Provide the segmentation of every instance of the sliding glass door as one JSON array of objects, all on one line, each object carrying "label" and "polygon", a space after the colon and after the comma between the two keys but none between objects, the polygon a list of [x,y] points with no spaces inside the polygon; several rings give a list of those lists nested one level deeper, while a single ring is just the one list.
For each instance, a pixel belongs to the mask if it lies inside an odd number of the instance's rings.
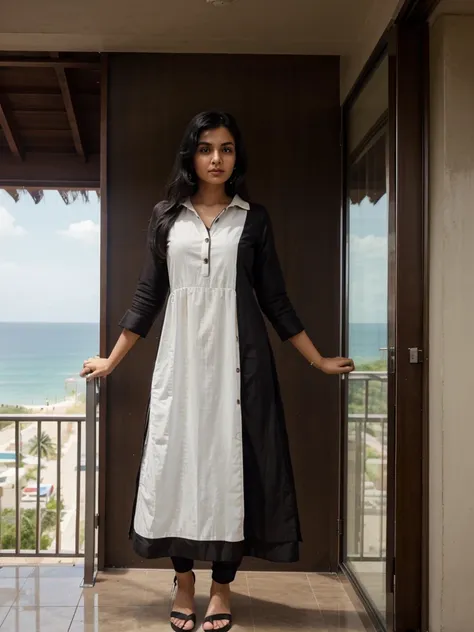
[{"label": "sliding glass door", "polygon": [[389,395],[388,380],[390,355],[388,340],[389,324],[388,320],[389,250],[390,236],[388,174],[388,60],[384,58],[349,111],[347,122],[346,211],[346,263],[345,350],[356,362],[356,371],[345,381],[344,414],[345,505],[344,528],[344,563],[380,620],[387,621],[387,514],[389,419]]}]

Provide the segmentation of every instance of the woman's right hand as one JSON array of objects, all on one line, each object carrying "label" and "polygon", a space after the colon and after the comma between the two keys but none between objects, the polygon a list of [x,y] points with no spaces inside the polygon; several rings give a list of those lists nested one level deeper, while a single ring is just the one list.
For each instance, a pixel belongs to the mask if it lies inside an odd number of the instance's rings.
[{"label": "woman's right hand", "polygon": [[113,368],[108,358],[93,357],[95,358],[90,358],[83,363],[83,368],[80,374],[81,377],[85,377],[89,380],[94,378],[105,377],[112,372]]}]

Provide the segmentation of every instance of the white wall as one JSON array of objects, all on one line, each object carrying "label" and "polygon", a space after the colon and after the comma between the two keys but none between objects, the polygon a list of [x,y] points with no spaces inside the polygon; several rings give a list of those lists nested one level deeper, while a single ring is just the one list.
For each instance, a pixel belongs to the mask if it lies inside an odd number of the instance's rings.
[{"label": "white wall", "polygon": [[474,316],[474,16],[444,16],[438,18],[431,29],[431,54],[430,251],[430,587],[430,632],[467,632],[474,629]]}]

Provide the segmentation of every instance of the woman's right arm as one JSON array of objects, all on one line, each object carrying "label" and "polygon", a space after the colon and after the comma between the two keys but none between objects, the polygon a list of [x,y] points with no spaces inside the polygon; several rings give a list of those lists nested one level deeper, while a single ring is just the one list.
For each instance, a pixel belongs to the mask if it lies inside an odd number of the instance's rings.
[{"label": "woman's right arm", "polygon": [[140,337],[139,335],[128,330],[124,329],[118,339],[109,357],[107,358],[91,358],[84,362],[83,368],[80,374],[82,378],[86,376],[88,380],[97,377],[105,377],[113,371],[132,348]]},{"label": "woman's right arm", "polygon": [[91,358],[84,363],[81,375],[90,379],[96,377],[104,377],[112,372],[132,348],[140,337],[144,338],[148,333],[165,302],[169,291],[169,281],[167,264],[166,260],[159,260],[151,248],[153,236],[153,217],[148,232],[145,259],[130,308],[119,323],[123,330],[108,358]]}]

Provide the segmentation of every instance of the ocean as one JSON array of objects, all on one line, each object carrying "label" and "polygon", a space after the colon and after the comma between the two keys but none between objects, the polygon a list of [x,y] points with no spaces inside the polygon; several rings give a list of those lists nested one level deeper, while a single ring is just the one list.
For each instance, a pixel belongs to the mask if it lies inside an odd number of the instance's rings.
[{"label": "ocean", "polygon": [[[98,353],[99,345],[99,324],[53,323],[0,323],[0,404],[42,405],[63,400],[77,389],[78,394],[85,391],[85,382],[79,376],[79,372],[85,359]],[[368,362],[381,359],[385,355],[380,350],[386,346],[387,329],[385,324],[350,324],[350,355],[358,362]]]},{"label": "ocean", "polygon": [[349,356],[354,359],[356,363],[368,363],[386,358],[387,354],[386,350],[387,346],[387,327],[386,323],[351,323],[349,327]]},{"label": "ocean", "polygon": [[52,404],[62,400],[73,393],[76,388],[78,393],[85,392],[85,383],[79,376],[83,361],[89,357],[97,354],[99,349],[99,325],[92,323],[79,324],[75,323],[0,323],[0,404],[43,405],[47,403]]}]

